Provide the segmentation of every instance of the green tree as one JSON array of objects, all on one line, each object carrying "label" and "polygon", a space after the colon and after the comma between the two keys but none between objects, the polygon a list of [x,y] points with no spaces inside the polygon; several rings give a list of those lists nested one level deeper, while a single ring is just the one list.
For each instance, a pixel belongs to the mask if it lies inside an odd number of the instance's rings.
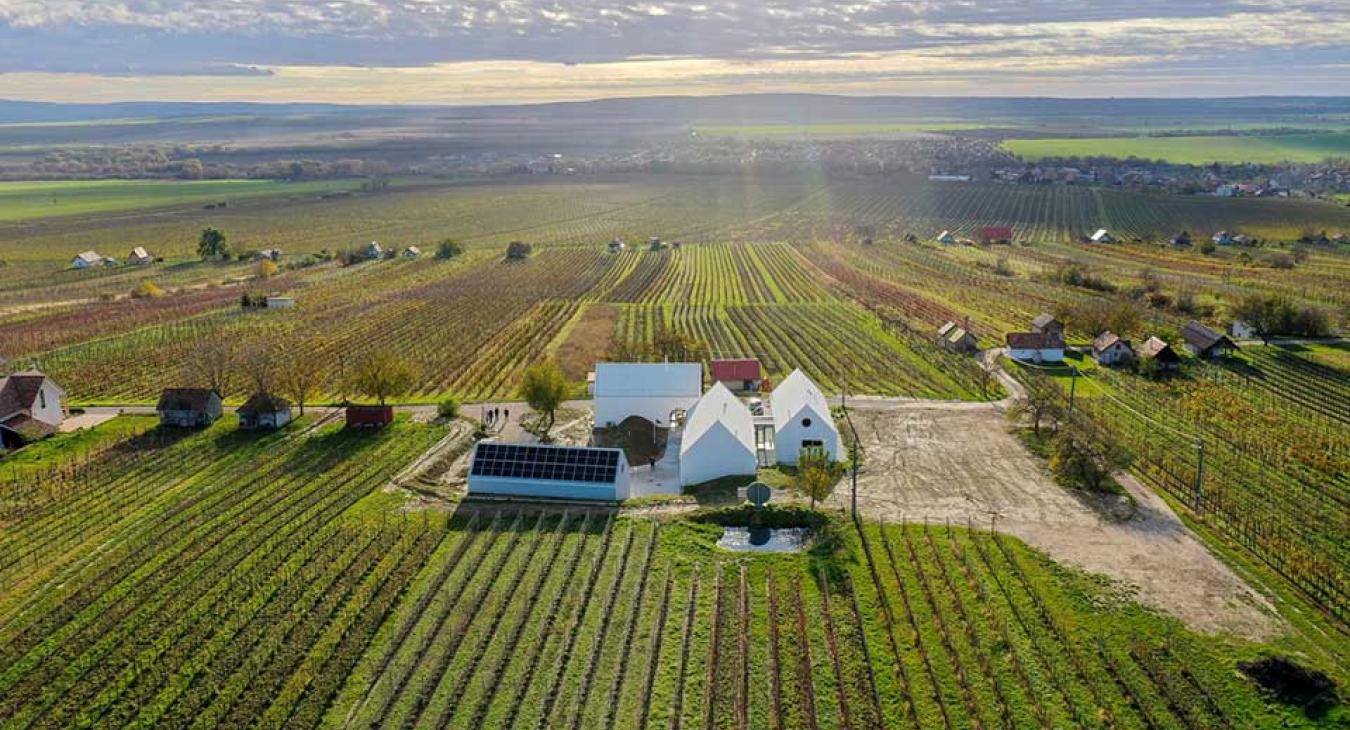
[{"label": "green tree", "polygon": [[276,382],[281,394],[295,402],[299,409],[299,415],[303,416],[306,403],[312,400],[317,394],[322,378],[322,369],[316,366],[317,343],[307,338],[291,339],[277,357],[276,364]]},{"label": "green tree", "polygon": [[1091,491],[1116,491],[1111,488],[1111,476],[1115,471],[1126,468],[1130,461],[1129,454],[1110,431],[1078,411],[1065,418],[1051,445],[1050,467],[1055,474],[1065,481]]},{"label": "green tree", "polygon": [[463,253],[463,246],[458,242],[452,239],[447,238],[438,243],[436,253],[436,259],[447,260],[458,256]]},{"label": "green tree", "polygon": [[547,416],[547,421],[542,432],[545,438],[555,422],[557,410],[567,396],[568,384],[559,366],[552,360],[531,367],[525,371],[520,391],[521,398],[526,401],[530,408]]},{"label": "green tree", "polygon": [[411,390],[417,379],[417,371],[411,363],[391,353],[385,352],[376,352],[362,359],[352,370],[350,384],[352,389],[357,393],[377,400],[380,405],[384,405],[388,399],[404,395]]},{"label": "green tree", "polygon": [[1268,345],[1270,336],[1284,331],[1295,314],[1294,304],[1286,297],[1278,294],[1261,295],[1257,294],[1246,297],[1233,308],[1232,314],[1235,319],[1245,322],[1264,343]]},{"label": "green tree", "polygon": [[831,461],[823,448],[806,448],[801,451],[798,458],[797,471],[793,481],[795,489],[800,493],[809,498],[812,511],[816,508],[816,504],[829,498],[843,473],[842,465]]},{"label": "green tree", "polygon": [[226,234],[218,229],[211,227],[206,227],[201,233],[197,248],[199,256],[203,259],[223,259],[229,257],[229,249]]},{"label": "green tree", "polygon": [[1031,418],[1035,435],[1039,436],[1041,424],[1048,419],[1059,420],[1063,412],[1063,393],[1057,384],[1047,376],[1037,371],[1024,371],[1022,381],[1024,388],[1024,393],[1016,399],[1008,414],[1009,420],[1018,421],[1025,417]]}]

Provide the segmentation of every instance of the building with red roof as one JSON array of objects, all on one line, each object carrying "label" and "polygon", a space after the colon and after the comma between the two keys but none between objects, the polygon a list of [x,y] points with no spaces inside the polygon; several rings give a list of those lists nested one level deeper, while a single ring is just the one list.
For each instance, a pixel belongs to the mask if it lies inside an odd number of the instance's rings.
[{"label": "building with red roof", "polygon": [[756,392],[761,389],[762,381],[762,373],[760,363],[757,359],[747,358],[743,359],[729,359],[713,360],[710,365],[711,380],[715,383],[720,383],[733,392]]}]

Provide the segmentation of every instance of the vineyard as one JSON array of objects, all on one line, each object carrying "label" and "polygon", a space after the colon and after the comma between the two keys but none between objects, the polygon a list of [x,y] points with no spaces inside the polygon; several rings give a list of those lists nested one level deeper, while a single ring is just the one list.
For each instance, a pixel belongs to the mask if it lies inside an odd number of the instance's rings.
[{"label": "vineyard", "polygon": [[445,431],[402,421],[384,434],[357,434],[309,419],[280,435],[241,435],[228,423],[182,438],[140,426],[80,457],[54,460],[37,480],[7,484],[0,577],[0,722],[6,727],[613,727],[617,728],[964,727],[1211,728],[1320,724],[1263,701],[1230,664],[1255,650],[1207,642],[1034,553],[1013,539],[961,528],[836,525],[812,553],[749,557],[713,547],[719,528],[680,520],[649,521],[604,510],[463,506],[452,512],[406,510],[379,486]]}]

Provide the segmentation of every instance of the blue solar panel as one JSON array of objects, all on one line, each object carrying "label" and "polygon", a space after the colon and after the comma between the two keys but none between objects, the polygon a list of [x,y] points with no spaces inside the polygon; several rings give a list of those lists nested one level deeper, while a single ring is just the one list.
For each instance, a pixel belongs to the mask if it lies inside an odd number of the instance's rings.
[{"label": "blue solar panel", "polygon": [[558,447],[482,442],[477,447],[470,472],[473,476],[521,479],[614,484],[619,468],[619,454],[617,450],[596,449],[581,447]]}]

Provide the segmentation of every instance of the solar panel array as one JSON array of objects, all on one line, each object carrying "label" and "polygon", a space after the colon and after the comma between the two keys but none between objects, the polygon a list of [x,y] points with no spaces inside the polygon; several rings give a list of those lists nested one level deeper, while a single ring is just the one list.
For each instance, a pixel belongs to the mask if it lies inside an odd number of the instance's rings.
[{"label": "solar panel array", "polygon": [[485,442],[478,445],[471,468],[471,476],[614,484],[619,468],[619,451],[576,447],[551,447]]}]

